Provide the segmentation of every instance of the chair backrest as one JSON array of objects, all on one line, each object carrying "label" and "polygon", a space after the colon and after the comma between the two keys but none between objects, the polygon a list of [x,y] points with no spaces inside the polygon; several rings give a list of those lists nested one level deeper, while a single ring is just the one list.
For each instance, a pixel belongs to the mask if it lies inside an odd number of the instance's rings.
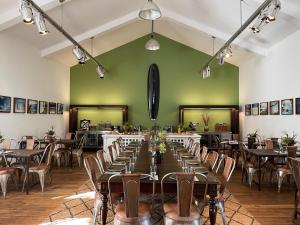
[{"label": "chair backrest", "polygon": [[98,160],[95,156],[91,155],[85,156],[83,160],[86,171],[94,188],[94,191],[98,192],[97,189],[97,178],[104,173],[103,169],[102,169]]},{"label": "chair backrest", "polygon": [[112,159],[114,162],[116,160],[118,156],[116,148],[112,145],[111,145],[107,147],[109,148],[108,149]]},{"label": "chair backrest", "polygon": [[190,215],[190,208],[192,203],[193,197],[193,192],[195,175],[203,177],[203,179],[205,179],[206,186],[205,187],[204,196],[206,196],[207,190],[207,186],[208,184],[206,176],[202,174],[198,173],[184,173],[180,172],[178,173],[169,173],[164,176],[161,181],[161,191],[162,203],[164,203],[164,180],[168,177],[172,175],[176,175],[177,183],[177,196],[178,212],[177,212],[180,217],[189,217]]},{"label": "chair backrest", "polygon": [[107,156],[106,155],[104,155],[108,153],[103,151],[105,150],[98,150],[96,154],[99,164],[102,169],[102,171],[106,171],[107,170],[111,163],[107,160]]},{"label": "chair backrest", "polygon": [[201,150],[200,143],[197,142],[193,145],[195,145],[194,148],[194,153],[193,153],[197,159],[200,159],[201,155]]},{"label": "chair backrest", "polygon": [[10,149],[11,147],[11,141],[12,143],[11,139],[4,139],[4,140],[1,144],[0,146],[4,149]]},{"label": "chair backrest", "polygon": [[108,181],[108,184],[110,199],[112,203],[111,191],[111,187],[110,186],[111,180],[115,178],[116,177],[120,177],[122,178],[124,197],[124,201],[125,207],[126,217],[130,218],[134,217],[138,217],[139,200],[140,196],[140,180],[141,176],[151,178],[152,180],[152,200],[154,199],[155,187],[155,181],[153,177],[147,174],[118,174],[111,176]]},{"label": "chair backrest", "polygon": [[225,159],[225,164],[220,181],[221,181],[221,183],[220,190],[219,190],[221,194],[223,194],[227,184],[230,179],[233,172],[235,168],[236,163],[234,159],[230,157],[226,156]]},{"label": "chair backrest", "polygon": [[205,162],[207,158],[208,148],[205,146],[203,146],[202,149],[201,156],[200,160],[203,162]]},{"label": "chair backrest", "polygon": [[292,169],[291,164],[291,159],[296,157],[297,147],[298,146],[288,146],[287,149],[288,160],[287,161],[287,167],[290,169]]},{"label": "chair backrest", "polygon": [[206,162],[208,166],[208,168],[210,171],[214,171],[215,168],[217,164],[218,158],[218,153],[216,151],[212,151],[210,152],[209,152],[207,157]]},{"label": "chair backrest", "polygon": [[69,132],[67,134],[66,132],[65,139],[71,140],[72,138],[73,133]]},{"label": "chair backrest", "polygon": [[116,153],[116,155],[119,155],[121,151],[120,143],[117,141],[113,141],[112,143],[112,147],[115,149]]},{"label": "chair backrest", "polygon": [[235,141],[239,141],[239,139],[240,135],[238,134],[232,134],[232,140]]},{"label": "chair backrest", "polygon": [[266,139],[265,142],[265,149],[270,150],[274,149],[273,148],[273,141],[270,139]]},{"label": "chair backrest", "polygon": [[291,158],[290,160],[291,164],[291,167],[294,178],[298,191],[299,193],[300,189],[300,161],[299,159]]},{"label": "chair backrest", "polygon": [[55,151],[55,147],[57,150],[57,146],[56,145],[52,143],[53,144],[48,144],[45,148],[42,156],[39,162],[38,167],[43,163],[44,159],[46,156],[47,155],[46,164],[49,168],[51,165],[50,166],[51,162],[52,159],[53,153]]},{"label": "chair backrest", "polygon": [[34,143],[35,143],[34,139],[26,139],[26,149],[33,150],[34,148]]}]

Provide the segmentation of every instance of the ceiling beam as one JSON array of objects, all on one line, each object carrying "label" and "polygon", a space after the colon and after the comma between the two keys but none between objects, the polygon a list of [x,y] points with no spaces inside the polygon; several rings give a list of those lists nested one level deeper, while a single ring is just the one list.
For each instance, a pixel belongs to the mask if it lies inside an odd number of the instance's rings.
[{"label": "ceiling beam", "polygon": [[[106,23],[98,27],[94,28],[74,37],[74,38],[77,42],[81,42],[83,41],[99,35],[114,29],[116,29],[121,26],[123,26],[133,21],[138,20],[138,11],[133,12],[121,17]],[[72,46],[71,42],[67,40],[61,42],[49,47],[42,50],[41,53],[42,57],[47,56],[66,48]]]},{"label": "ceiling beam", "polygon": [[[19,0],[17,5],[14,9],[0,15],[0,31],[2,31],[21,22],[22,20],[19,10]],[[61,5],[58,0],[36,0],[35,3],[41,7],[45,11],[47,11],[55,8]],[[69,2],[72,0],[66,0],[64,4],[67,2]]]}]

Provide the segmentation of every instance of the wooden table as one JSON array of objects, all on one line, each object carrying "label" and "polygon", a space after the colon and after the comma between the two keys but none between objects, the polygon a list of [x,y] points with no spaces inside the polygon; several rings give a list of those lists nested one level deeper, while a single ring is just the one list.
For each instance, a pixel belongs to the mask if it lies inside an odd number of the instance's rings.
[{"label": "wooden table", "polygon": [[[20,158],[25,160],[25,164],[23,164],[23,165],[25,169],[25,172],[27,176],[26,185],[26,194],[29,194],[29,179],[28,174],[29,176],[29,171],[30,159],[34,156],[42,154],[45,151],[43,150],[38,150],[20,149],[4,149],[4,153],[6,157],[16,158]],[[21,162],[23,163],[23,161]]]},{"label": "wooden table", "polygon": [[[261,149],[245,149],[248,154],[255,156],[258,163],[258,184],[258,189],[260,192],[261,188],[261,177],[262,159],[264,157],[274,158],[278,157],[281,158],[286,157],[288,156],[286,151],[284,152],[280,152],[276,149],[277,150]],[[296,156],[298,157],[300,156],[300,152],[297,151]]]},{"label": "wooden table", "polygon": [[[166,153],[164,154],[162,162],[159,166],[158,175],[158,179],[155,183],[155,189],[156,193],[160,193],[161,186],[160,186],[162,177],[166,174],[172,172],[181,172],[182,168],[178,164],[177,160],[173,158],[173,153],[168,149]],[[210,197],[209,206],[209,211],[210,221],[212,225],[216,224],[216,215],[217,211],[215,198],[218,192],[217,187],[219,183],[218,179],[210,172],[207,177],[208,181],[208,188],[207,193]],[[133,172],[136,173],[143,173],[150,174],[150,166],[152,157],[150,152],[148,150],[148,143],[144,141],[142,147],[136,161]],[[98,180],[98,185],[97,189],[100,191],[103,196],[102,219],[102,224],[106,224],[108,207],[107,209],[108,199],[108,180],[111,175],[107,174],[103,174]],[[205,184],[204,180],[195,181],[194,192],[194,196],[204,196]],[[140,185],[140,189],[141,193],[152,193],[152,181],[147,179],[142,179]],[[176,193],[177,185],[176,180],[168,180],[164,185],[164,193]],[[123,193],[123,187],[121,179],[114,179],[111,183],[111,188],[112,192],[117,193]]]},{"label": "wooden table", "polygon": [[73,144],[77,142],[76,140],[68,139],[60,139],[53,142],[56,144],[64,145],[65,146],[64,150],[68,152],[69,154],[70,167],[72,168],[73,162],[73,157],[72,152],[73,148]]}]

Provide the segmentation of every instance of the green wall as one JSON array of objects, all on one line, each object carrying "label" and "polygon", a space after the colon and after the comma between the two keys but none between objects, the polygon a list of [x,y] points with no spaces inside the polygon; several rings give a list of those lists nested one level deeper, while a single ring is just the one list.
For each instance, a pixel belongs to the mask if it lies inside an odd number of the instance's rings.
[{"label": "green wall", "polygon": [[[95,71],[96,65],[89,60],[85,65],[77,65],[72,67],[70,72],[71,76],[71,104],[123,104],[129,106],[129,122],[135,124],[142,124],[149,128],[155,123],[149,119],[147,105],[147,75],[149,66],[154,62],[158,65],[160,72],[161,89],[159,114],[156,122],[160,125],[171,124],[178,125],[178,105],[191,105],[202,104],[206,105],[231,104],[239,104],[239,79],[238,75],[239,71],[238,67],[226,63],[222,66],[214,65],[211,69],[211,78],[203,80],[199,72],[201,68],[210,56],[184,45],[163,36],[156,34],[155,36],[160,43],[161,49],[157,51],[148,51],[144,49],[145,44],[149,37],[148,35],[105,53],[96,57],[104,66],[108,70],[104,80],[99,79]],[[99,120],[107,120],[103,118]]]}]

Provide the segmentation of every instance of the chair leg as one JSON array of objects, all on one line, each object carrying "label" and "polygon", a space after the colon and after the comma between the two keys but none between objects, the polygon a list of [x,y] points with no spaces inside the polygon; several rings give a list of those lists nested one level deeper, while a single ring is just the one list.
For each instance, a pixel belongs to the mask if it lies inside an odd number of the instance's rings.
[{"label": "chair leg", "polygon": [[52,184],[52,178],[51,171],[48,171],[48,173],[50,184]]},{"label": "chair leg", "polygon": [[45,171],[42,171],[38,172],[40,184],[41,186],[42,192],[44,192],[45,177]]},{"label": "chair leg", "polygon": [[100,212],[101,214],[101,209],[102,205],[100,199],[95,196],[94,205],[93,220],[93,225],[96,225],[97,221],[97,217]]},{"label": "chair leg", "polygon": [[252,186],[252,183],[254,172],[249,170],[247,171],[248,177],[247,175],[248,181],[248,183],[251,189]]},{"label": "chair leg", "polygon": [[7,186],[8,179],[10,175],[8,174],[3,174],[5,175],[1,175],[0,178],[0,183],[4,199],[6,198]]},{"label": "chair leg", "polygon": [[278,183],[278,192],[280,193],[281,188],[283,180],[285,176],[285,175],[282,171],[278,171],[277,173]]},{"label": "chair leg", "polygon": [[81,167],[81,155],[77,155],[77,158],[79,167]]},{"label": "chair leg", "polygon": [[217,203],[219,204],[217,205],[219,208],[220,209],[223,222],[223,225],[227,225],[226,217],[225,212],[225,208],[224,203],[225,202],[221,201]]},{"label": "chair leg", "polygon": [[299,200],[298,195],[298,191],[295,191],[295,195],[294,206],[294,218],[296,221],[297,218],[297,216],[298,212],[297,214],[298,206],[298,202]]},{"label": "chair leg", "polygon": [[28,175],[30,174],[27,175],[25,172],[25,175],[23,183],[22,192],[24,192],[25,188],[25,184],[27,179],[29,178],[26,176],[30,176]]}]

